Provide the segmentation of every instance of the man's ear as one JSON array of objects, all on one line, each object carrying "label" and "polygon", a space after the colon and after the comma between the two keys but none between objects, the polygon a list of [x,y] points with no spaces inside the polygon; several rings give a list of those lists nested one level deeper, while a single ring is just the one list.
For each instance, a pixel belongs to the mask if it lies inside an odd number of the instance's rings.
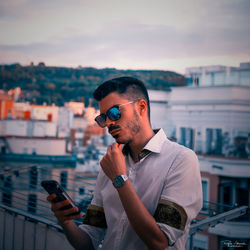
[{"label": "man's ear", "polygon": [[144,115],[147,114],[148,106],[147,108],[147,103],[144,99],[140,99],[138,102],[139,111],[140,115]]}]

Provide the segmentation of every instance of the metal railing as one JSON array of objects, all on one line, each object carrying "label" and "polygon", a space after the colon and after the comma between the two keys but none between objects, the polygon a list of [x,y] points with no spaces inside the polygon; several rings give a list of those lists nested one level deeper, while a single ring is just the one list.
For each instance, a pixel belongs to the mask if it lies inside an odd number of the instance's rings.
[{"label": "metal railing", "polygon": [[[60,173],[53,169],[47,166],[45,167],[38,165],[30,165],[17,168],[8,168],[5,172],[2,168],[0,172],[0,188],[1,192],[0,197],[0,203],[6,206],[15,208],[21,211],[28,212],[35,215],[41,216],[41,217],[56,221],[54,216],[50,209],[50,205],[47,200],[48,193],[40,186],[41,181],[47,179],[53,179],[60,182]],[[85,213],[87,206],[91,201],[93,196],[93,191],[95,187],[96,176],[81,176],[77,174],[68,174],[66,181],[64,180],[65,190],[68,192],[82,212]],[[81,187],[81,192],[78,191]],[[64,171],[68,169],[65,167]]]},{"label": "metal railing", "polygon": [[[50,204],[46,201],[47,194],[40,186],[40,182],[46,178],[55,179],[60,179],[60,175],[56,172],[50,173],[52,169],[36,165],[29,165],[22,168],[11,168],[6,171],[0,171],[0,189],[2,193],[0,204],[0,233],[0,248],[5,250],[12,249],[12,250],[19,249],[27,250],[32,249],[36,250],[40,249],[49,250],[55,249],[52,243],[57,241],[60,246],[62,240],[68,249],[72,249],[65,237],[60,226],[58,225],[55,217],[50,209]],[[212,227],[220,223],[247,215],[248,206],[237,207],[204,201],[204,208],[200,213],[207,218],[200,221],[194,220],[190,226],[189,249],[193,249],[193,238],[194,234],[207,228]],[[80,176],[77,174],[68,174],[67,181],[67,191],[79,198],[77,204],[81,209],[84,214],[86,209],[92,198],[95,185],[95,177],[85,176]],[[36,201],[27,199],[29,194],[36,194]],[[85,188],[84,196],[78,192],[77,187]],[[31,173],[32,168],[38,170],[33,172],[34,176]],[[76,221],[77,224],[82,223],[82,219]],[[37,242],[42,242],[39,246]]]},{"label": "metal railing", "polygon": [[0,218],[1,222],[0,233],[0,249],[9,250],[13,250],[17,249],[24,250],[52,250],[56,249],[56,246],[60,246],[60,250],[69,250],[73,249],[68,242],[63,232],[61,227],[54,222],[46,219],[40,216],[34,215],[18,209],[0,204]]}]

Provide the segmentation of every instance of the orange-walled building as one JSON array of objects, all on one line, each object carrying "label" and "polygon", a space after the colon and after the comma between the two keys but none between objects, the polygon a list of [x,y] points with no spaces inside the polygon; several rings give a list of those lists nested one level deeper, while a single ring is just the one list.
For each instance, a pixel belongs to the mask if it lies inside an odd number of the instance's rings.
[{"label": "orange-walled building", "polygon": [[0,118],[1,120],[6,119],[7,115],[11,113],[12,115],[13,110],[13,106],[14,102],[13,97],[5,93],[0,93]]},{"label": "orange-walled building", "polygon": [[65,107],[70,109],[74,110],[74,114],[77,115],[82,115],[83,113],[84,108],[85,106],[83,102],[76,102],[70,101],[72,102],[65,103]]}]

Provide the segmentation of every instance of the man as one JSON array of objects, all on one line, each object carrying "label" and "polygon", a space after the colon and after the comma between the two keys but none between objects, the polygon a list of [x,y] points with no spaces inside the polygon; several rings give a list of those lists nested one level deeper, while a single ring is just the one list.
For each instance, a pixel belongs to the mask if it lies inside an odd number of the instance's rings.
[{"label": "man", "polygon": [[[94,197],[87,211],[83,225],[77,227],[72,219],[82,216],[66,216],[78,209],[75,208],[64,211],[58,210],[69,202],[52,203],[52,209],[72,245],[77,249],[97,249],[100,243],[103,250],[111,250],[118,249],[122,250],[165,249],[185,249],[185,244],[188,234],[190,221],[195,218],[202,206],[202,194],[200,172],[197,158],[193,151],[167,139],[162,129],[153,131],[150,124],[150,108],[147,90],[142,82],[132,77],[121,77],[105,82],[94,91],[94,98],[99,102],[100,114],[96,119],[97,123],[102,127],[107,127],[110,134],[115,138],[116,142],[109,146],[106,154],[100,162],[101,168],[98,177]],[[51,201],[55,196],[51,195],[47,199]]]}]

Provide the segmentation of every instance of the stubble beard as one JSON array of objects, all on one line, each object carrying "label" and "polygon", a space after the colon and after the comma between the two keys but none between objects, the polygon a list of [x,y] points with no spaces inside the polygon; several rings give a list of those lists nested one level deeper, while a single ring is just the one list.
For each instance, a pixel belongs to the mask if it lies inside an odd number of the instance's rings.
[{"label": "stubble beard", "polygon": [[125,127],[126,132],[127,131],[130,131],[130,138],[122,139],[118,138],[120,137],[118,134],[117,138],[115,138],[117,143],[122,144],[130,144],[133,140],[134,137],[140,132],[141,128],[141,126],[139,122],[139,118],[138,115],[134,109],[134,115],[133,120],[128,121]]}]

